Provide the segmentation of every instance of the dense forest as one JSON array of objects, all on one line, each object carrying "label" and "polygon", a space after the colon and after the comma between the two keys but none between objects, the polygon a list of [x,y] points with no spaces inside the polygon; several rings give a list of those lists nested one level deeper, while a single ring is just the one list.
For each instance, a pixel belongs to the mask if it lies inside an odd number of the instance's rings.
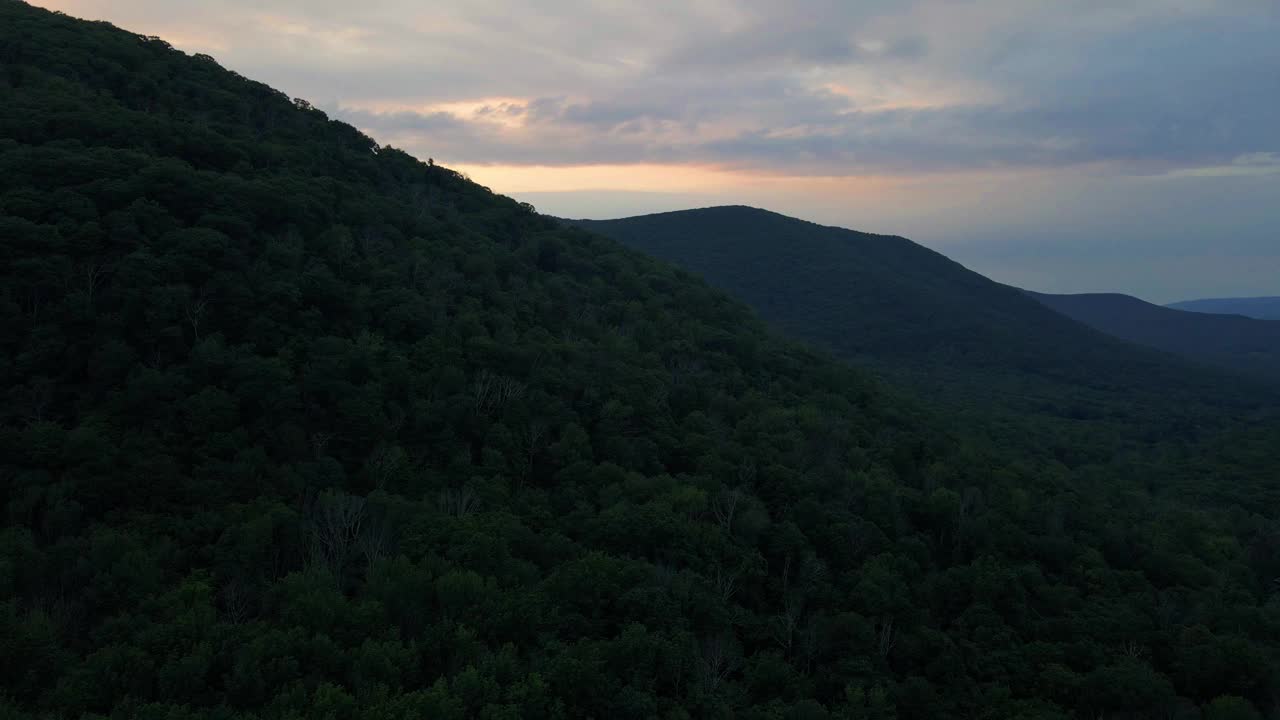
[{"label": "dense forest", "polygon": [[[1216,435],[1244,427],[1274,427],[1280,388],[1114,338],[1046,307],[1022,291],[995,282],[905,238],[828,227],[755,208],[732,206],[656,214],[615,220],[568,222],[599,232],[700,275],[745,302],[776,327],[792,336],[894,380],[946,410],[946,417],[959,431],[973,431],[1019,455],[1031,452],[1066,465],[1107,464],[1134,453],[1168,460],[1172,451],[1192,460],[1217,453],[1201,443],[1217,443]],[[1249,367],[1273,369],[1266,361]]]},{"label": "dense forest", "polygon": [[1117,455],[1102,423],[1078,458],[982,434],[873,375],[777,336],[739,302],[686,272],[481,188],[453,171],[384,146],[300,101],[152,38],[0,0],[0,496],[0,716],[15,718],[876,718],[1261,718],[1280,709],[1280,530],[1276,426],[1258,412],[1268,399],[1150,359],[1151,383],[1125,406],[1132,417],[1164,381],[1206,394],[1176,415],[1180,424]]},{"label": "dense forest", "polygon": [[1103,293],[1073,294],[1049,294],[1029,292],[1030,296],[1056,311],[1104,332],[1129,341],[1174,353],[1184,357],[1273,381],[1280,381],[1280,322],[1229,314],[1205,313],[1158,306],[1128,295]]}]

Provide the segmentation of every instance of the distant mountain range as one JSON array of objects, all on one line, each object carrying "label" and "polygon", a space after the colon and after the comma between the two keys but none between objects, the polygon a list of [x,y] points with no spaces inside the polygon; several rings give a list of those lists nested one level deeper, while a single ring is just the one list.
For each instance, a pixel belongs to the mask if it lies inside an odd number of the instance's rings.
[{"label": "distant mountain range", "polygon": [[1063,315],[1014,288],[999,284],[907,239],[825,226],[750,207],[727,206],[602,221],[570,221],[677,264],[738,297],[783,331],[906,381],[933,397],[959,399],[962,406],[977,396],[1022,411],[1069,418],[1094,418],[1119,398],[1131,407],[1155,408],[1165,402],[1171,387],[1200,403],[1210,397],[1227,403],[1222,378],[1165,354],[1134,346]]},{"label": "distant mountain range", "polygon": [[1200,313],[1230,314],[1241,315],[1251,318],[1269,320],[1280,320],[1280,297],[1220,298],[1191,300],[1168,304],[1169,308]]},{"label": "distant mountain range", "polygon": [[1022,292],[995,282],[905,238],[870,234],[816,224],[753,208],[733,205],[604,221],[572,221],[702,275],[743,300],[784,331],[895,374],[915,371],[925,382],[942,382],[941,392],[955,391],[957,373],[968,381],[981,372],[983,393],[991,391],[994,376],[1020,377],[1012,402],[1025,397],[1025,375],[1103,390],[1122,388],[1127,391],[1165,382],[1177,364],[1096,335],[1077,322],[1117,339],[1167,352],[1201,363],[1280,380],[1280,324],[1237,316],[1209,315],[1165,308],[1123,295],[1048,295]]},{"label": "distant mountain range", "polygon": [[1124,294],[1080,294],[1062,295],[1027,292],[1031,296],[1060,313],[1114,336],[1204,362],[1261,376],[1280,379],[1280,321],[1255,319],[1237,314],[1214,314],[1162,307]]}]

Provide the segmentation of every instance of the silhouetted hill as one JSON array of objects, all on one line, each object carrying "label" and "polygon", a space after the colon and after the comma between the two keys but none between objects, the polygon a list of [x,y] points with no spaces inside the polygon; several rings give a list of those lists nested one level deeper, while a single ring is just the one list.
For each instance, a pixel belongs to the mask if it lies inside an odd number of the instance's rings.
[{"label": "silhouetted hill", "polygon": [[1248,418],[1272,413],[1278,402],[1275,388],[1117,339],[1053,311],[1018,290],[987,279],[933,251],[900,237],[875,235],[820,225],[749,207],[720,207],[603,221],[571,221],[679,265],[739,297],[783,331],[882,373],[945,408],[961,427],[977,430],[999,446],[1035,452],[1073,468],[1106,462],[1129,453],[1146,453],[1169,437],[1205,439]]},{"label": "silhouetted hill", "polygon": [[1257,319],[1280,320],[1280,297],[1253,297],[1249,298],[1224,298],[1189,300],[1170,304],[1166,307],[1192,312],[1240,315]]},{"label": "silhouetted hill", "polygon": [[1231,383],[1160,354],[1139,350],[1062,316],[1014,289],[994,282],[933,251],[900,237],[876,235],[820,225],[749,207],[718,207],[605,221],[573,221],[700,274],[745,301],[789,334],[824,346],[840,354],[892,372],[905,366],[928,368],[930,376],[941,379],[977,372],[988,378],[1032,378],[1104,392],[1137,393],[1153,398],[1174,389],[1212,403]]},{"label": "silhouetted hill", "polygon": [[1190,312],[1159,306],[1122,294],[1047,294],[1027,292],[1052,309],[1101,331],[1128,341],[1152,347],[1206,363],[1280,380],[1280,322],[1231,315]]},{"label": "silhouetted hill", "polygon": [[[684,272],[485,190],[445,167],[426,165],[278,92],[147,37],[0,0],[0,676],[0,718],[287,719],[532,718],[1045,718],[1197,714],[1211,703],[1250,713],[1280,687],[1280,548],[1274,426],[1239,423],[1232,434],[1209,434],[1223,416],[1196,402],[1163,406],[1174,422],[1131,427],[1116,395],[1091,408],[1061,396],[1036,399],[1093,413],[1066,433],[1075,457],[1047,457],[1037,444],[992,444],[845,365],[777,338],[740,303]],[[908,327],[893,351],[1006,366],[1010,357],[1075,378],[1069,364],[1032,354],[1008,316],[1073,328],[1071,339],[1102,338],[1018,294],[957,271],[942,286],[1002,303],[969,327],[1014,346],[982,352],[957,332],[940,344]],[[1252,420],[1228,386],[1222,407]],[[1158,356],[1134,355],[1133,368],[1159,371]],[[893,299],[930,289],[915,275]]]},{"label": "silhouetted hill", "polygon": [[820,225],[749,207],[719,207],[606,221],[574,221],[581,226],[597,230],[699,274],[754,306],[765,316],[798,337],[820,341],[843,354],[883,360],[928,357],[975,365],[1016,363],[1046,373],[1071,370],[1048,354],[1029,352],[1018,339],[1023,326],[1034,327],[1058,321],[1051,313],[935,252],[898,237],[874,235]]}]

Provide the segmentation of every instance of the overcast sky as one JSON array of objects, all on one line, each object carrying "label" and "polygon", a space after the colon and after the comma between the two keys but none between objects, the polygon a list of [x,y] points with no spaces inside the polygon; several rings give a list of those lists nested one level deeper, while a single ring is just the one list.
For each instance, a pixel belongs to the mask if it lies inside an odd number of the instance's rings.
[{"label": "overcast sky", "polygon": [[678,1],[314,0],[38,0],[36,4],[165,38],[184,51],[212,53],[225,66],[309,101],[386,143],[461,169],[483,184],[557,215],[598,218],[719,204],[749,204],[837,226],[909,236],[1001,281],[1052,292],[1123,291],[1161,302],[1205,296],[1280,294],[1280,3],[1276,0],[898,0]]}]

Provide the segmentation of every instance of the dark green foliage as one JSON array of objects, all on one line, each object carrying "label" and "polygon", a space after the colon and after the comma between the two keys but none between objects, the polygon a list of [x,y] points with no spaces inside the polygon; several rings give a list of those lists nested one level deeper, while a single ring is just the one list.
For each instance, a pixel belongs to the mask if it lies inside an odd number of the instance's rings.
[{"label": "dark green foliage", "polygon": [[1280,380],[1280,322],[1233,315],[1196,312],[1154,305],[1130,296],[1115,294],[1090,294],[1058,295],[1027,292],[1048,307],[1091,327],[1131,342],[1156,348],[1208,364],[1239,371],[1272,380]]},{"label": "dark green foliage", "polygon": [[149,39],[0,0],[0,391],[0,493],[0,713],[16,717],[260,718],[504,718],[633,717],[888,718],[1160,715],[1188,705],[1232,718],[1272,702],[1280,637],[1280,533],[1263,484],[1245,483],[1227,500],[1220,489],[1275,458],[1260,441],[1204,457],[1213,480],[1202,507],[1161,495],[1154,475],[1183,466],[1141,457],[1129,466],[1072,468],[976,443],[864,375],[772,337],[744,308],[683,273],[492,194],[440,166],[424,165],[276,92]]},{"label": "dark green foliage", "polygon": [[[868,234],[819,225],[748,207],[719,207],[604,221],[571,221],[698,273],[743,300],[782,331],[906,384],[945,409],[964,432],[979,430],[989,441],[1018,453],[1033,452],[1073,470],[1130,459],[1141,464],[1200,463],[1205,456],[1257,447],[1261,439],[1230,438],[1246,419],[1273,431],[1280,391],[1112,338],[1052,311],[1015,288],[1000,285],[904,238]],[[1247,482],[1260,491],[1274,490],[1275,472],[1270,471]],[[1197,479],[1199,469],[1160,478],[1162,486],[1182,476],[1197,485],[1190,491],[1204,493]]]},{"label": "dark green foliage", "polygon": [[[1250,517],[1262,523],[1234,543],[1270,547],[1276,514],[1267,507],[1280,499],[1275,457],[1280,441],[1275,409],[1280,402],[1274,389],[1115,340],[1049,310],[1017,290],[993,282],[903,238],[873,235],[818,225],[750,207],[721,207],[604,221],[568,221],[676,263],[742,299],[782,330],[908,385],[948,413],[950,424],[971,448],[996,448],[1009,465],[989,468],[997,485],[1012,482],[1038,527],[970,529],[1009,552],[1017,543],[1032,542],[1038,570],[1054,575],[1066,571],[1081,546],[1059,533],[1089,516],[1109,524],[1085,543],[1095,545],[1099,560],[1159,588],[1211,586],[1215,563],[1196,561],[1151,536],[1186,537],[1182,524],[1207,522],[1207,508],[1221,508],[1220,519]],[[967,501],[944,488],[926,496],[926,522],[936,523],[940,538],[959,529],[944,519],[963,515]],[[1038,685],[1045,696],[1067,706],[1085,686],[1085,679],[1048,656],[1054,688]],[[1137,528],[1119,519],[1149,502],[1166,511]],[[1176,675],[1176,692],[1207,701],[1190,674]],[[1126,666],[1135,685],[1154,693],[1165,680],[1137,680],[1140,667]],[[1123,676],[1115,665],[1093,670],[1095,684]],[[1141,702],[1118,692],[1096,710]],[[1259,579],[1280,577],[1269,560],[1255,567]],[[1019,472],[1031,472],[1034,483],[1013,479]]]}]

